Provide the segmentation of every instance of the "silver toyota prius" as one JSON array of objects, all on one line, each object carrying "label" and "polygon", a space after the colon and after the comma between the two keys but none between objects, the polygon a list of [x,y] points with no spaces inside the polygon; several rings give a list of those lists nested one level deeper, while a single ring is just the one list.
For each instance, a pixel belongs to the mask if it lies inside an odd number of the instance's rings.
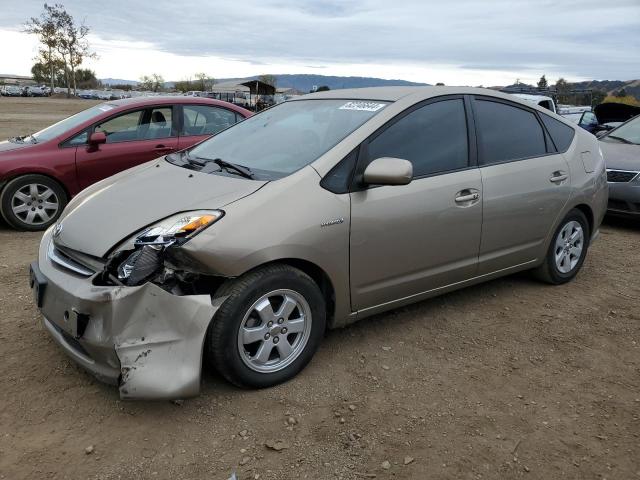
[{"label": "silver toyota prius", "polygon": [[608,190],[604,161],[595,137],[551,112],[508,95],[484,89],[443,87],[391,87],[323,92],[287,101],[248,119],[187,150],[162,157],[93,185],[71,200],[59,221],[43,235],[38,260],[31,265],[30,282],[46,329],[67,354],[101,380],[117,385],[122,399],[183,398],[198,394],[203,363],[218,370],[227,380],[241,387],[266,387],[291,379],[311,360],[327,328],[342,327],[367,316],[518,271],[531,270],[541,279],[554,285],[569,282],[579,271],[606,211]]}]

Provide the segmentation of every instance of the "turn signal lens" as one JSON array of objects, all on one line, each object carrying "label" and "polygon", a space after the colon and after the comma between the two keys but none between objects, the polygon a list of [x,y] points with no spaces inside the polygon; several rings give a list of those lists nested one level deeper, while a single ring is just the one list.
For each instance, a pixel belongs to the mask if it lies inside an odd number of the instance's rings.
[{"label": "turn signal lens", "polygon": [[178,235],[188,234],[194,232],[203,228],[214,222],[219,217],[212,215],[203,215],[192,220],[187,224],[183,226],[176,231],[175,234]]}]

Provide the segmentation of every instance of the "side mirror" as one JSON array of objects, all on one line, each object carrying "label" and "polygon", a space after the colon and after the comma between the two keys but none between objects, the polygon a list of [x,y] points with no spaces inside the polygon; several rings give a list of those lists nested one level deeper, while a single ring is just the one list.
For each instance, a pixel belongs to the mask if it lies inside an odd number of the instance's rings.
[{"label": "side mirror", "polygon": [[107,140],[106,134],[103,132],[95,132],[90,135],[89,140],[89,145],[94,147],[101,144],[105,144]]},{"label": "side mirror", "polygon": [[363,180],[365,184],[376,185],[405,185],[411,182],[413,174],[413,168],[411,162],[403,159],[387,157],[383,157],[373,160],[366,168],[363,175]]}]

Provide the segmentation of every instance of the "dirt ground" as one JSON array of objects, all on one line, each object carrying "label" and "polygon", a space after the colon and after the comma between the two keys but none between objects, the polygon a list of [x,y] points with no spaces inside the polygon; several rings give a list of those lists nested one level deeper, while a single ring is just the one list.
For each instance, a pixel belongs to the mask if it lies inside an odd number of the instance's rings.
[{"label": "dirt ground", "polygon": [[[7,479],[226,479],[235,471],[239,479],[479,479],[640,479],[640,223],[608,219],[575,282],[556,288],[538,283],[525,274],[505,278],[371,318],[343,330],[329,332],[314,360],[299,376],[287,384],[260,391],[239,391],[212,373],[205,376],[201,396],[181,404],[120,402],[116,389],[101,384],[72,363],[44,332],[28,287],[27,265],[35,258],[40,233],[16,233],[0,225],[0,354],[3,370],[0,380],[0,478]],[[28,133],[90,104],[85,101],[0,98],[0,137]],[[278,441],[284,449],[277,451],[264,445]]]}]

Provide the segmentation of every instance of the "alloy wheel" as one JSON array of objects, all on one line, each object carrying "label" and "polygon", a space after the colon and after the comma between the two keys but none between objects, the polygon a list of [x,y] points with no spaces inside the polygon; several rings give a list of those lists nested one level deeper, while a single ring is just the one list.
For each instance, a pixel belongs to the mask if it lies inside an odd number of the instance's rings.
[{"label": "alloy wheel", "polygon": [[11,207],[12,211],[17,218],[24,223],[30,225],[41,225],[46,223],[56,216],[60,206],[60,200],[54,191],[49,187],[45,185],[37,183],[33,183],[24,186],[18,189],[14,194],[11,200]]},{"label": "alloy wheel", "polygon": [[576,221],[570,221],[561,229],[556,238],[555,247],[555,263],[559,272],[566,274],[572,271],[576,266],[580,260],[584,246],[584,232],[580,223]]},{"label": "alloy wheel", "polygon": [[310,336],[312,321],[311,309],[303,296],[292,290],[283,289],[270,292],[260,297],[247,311],[240,325],[238,336],[238,347],[241,359],[248,368],[261,373],[272,373],[284,369],[297,359],[304,349]]}]

